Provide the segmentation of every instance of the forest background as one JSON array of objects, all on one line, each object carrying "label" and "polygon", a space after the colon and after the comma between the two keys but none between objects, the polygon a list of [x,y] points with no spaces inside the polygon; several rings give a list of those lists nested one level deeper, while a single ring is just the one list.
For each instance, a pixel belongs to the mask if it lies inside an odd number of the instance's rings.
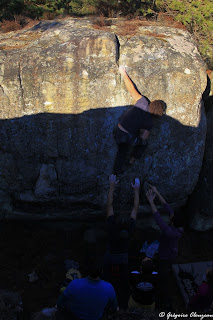
[{"label": "forest background", "polygon": [[1,0],[0,5],[0,32],[6,32],[13,31],[25,27],[34,21],[44,20],[61,19],[71,16],[76,17],[85,17],[93,16],[97,17],[97,23],[103,28],[105,24],[109,24],[109,19],[105,20],[105,18],[125,18],[129,20],[134,20],[151,22],[171,26],[178,22],[178,26],[186,29],[193,35],[198,47],[199,51],[207,65],[208,69],[213,69],[213,0],[71,0]]}]

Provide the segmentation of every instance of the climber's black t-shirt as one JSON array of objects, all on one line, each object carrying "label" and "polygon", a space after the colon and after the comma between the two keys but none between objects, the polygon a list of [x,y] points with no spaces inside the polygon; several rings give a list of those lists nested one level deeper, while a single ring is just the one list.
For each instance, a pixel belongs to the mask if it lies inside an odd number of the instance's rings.
[{"label": "climber's black t-shirt", "polygon": [[148,110],[148,100],[144,97],[142,96],[136,103],[136,104],[128,109],[121,117],[119,122],[122,127],[131,134],[135,136],[137,136],[139,131],[139,129],[145,129],[149,131],[151,130],[152,126],[152,115]]}]

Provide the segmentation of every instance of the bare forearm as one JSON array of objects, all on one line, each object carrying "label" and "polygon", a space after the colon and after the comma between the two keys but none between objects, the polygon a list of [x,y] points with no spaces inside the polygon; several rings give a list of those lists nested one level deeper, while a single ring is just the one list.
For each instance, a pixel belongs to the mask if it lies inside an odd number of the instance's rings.
[{"label": "bare forearm", "polygon": [[139,100],[141,97],[141,96],[137,90],[136,89],[132,81],[129,77],[125,71],[123,74],[123,76],[124,82],[127,89],[135,101]]},{"label": "bare forearm", "polygon": [[131,213],[131,218],[135,219],[136,220],[137,215],[139,207],[139,190],[134,190],[134,206]]},{"label": "bare forearm", "polygon": [[154,201],[150,201],[149,204],[150,202],[151,209],[154,214],[157,210],[157,209],[155,205]]},{"label": "bare forearm", "polygon": [[137,210],[138,212],[139,206],[139,190],[135,190],[134,193],[134,206],[135,210]]},{"label": "bare forearm", "polygon": [[124,73],[123,76],[124,82],[126,87],[129,92],[130,92],[135,89],[133,82],[131,80],[127,74],[128,73]]},{"label": "bare forearm", "polygon": [[156,194],[160,202],[163,204],[167,203],[160,193],[158,191]]},{"label": "bare forearm", "polygon": [[114,188],[111,189],[111,187],[108,194],[107,202],[107,206],[108,206],[112,205],[113,201]]},{"label": "bare forearm", "polygon": [[109,194],[108,192],[107,205],[107,217],[112,215],[114,214],[113,209],[113,201],[114,187],[110,187]]}]

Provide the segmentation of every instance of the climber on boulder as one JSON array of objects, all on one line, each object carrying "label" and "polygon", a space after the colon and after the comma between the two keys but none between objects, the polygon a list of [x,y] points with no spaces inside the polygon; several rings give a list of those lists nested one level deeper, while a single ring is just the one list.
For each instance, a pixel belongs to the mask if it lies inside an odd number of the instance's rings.
[{"label": "climber on boulder", "polygon": [[138,91],[130,78],[127,73],[124,67],[119,67],[119,71],[123,77],[125,85],[127,89],[133,98],[136,102],[134,106],[131,107],[122,115],[118,124],[114,131],[114,138],[118,146],[118,150],[114,164],[113,173],[118,174],[123,173],[125,164],[128,165],[132,165],[136,159],[140,158],[145,149],[152,125],[152,116],[162,116],[166,108],[166,104],[161,100],[156,100],[149,102],[147,98],[141,95]]}]

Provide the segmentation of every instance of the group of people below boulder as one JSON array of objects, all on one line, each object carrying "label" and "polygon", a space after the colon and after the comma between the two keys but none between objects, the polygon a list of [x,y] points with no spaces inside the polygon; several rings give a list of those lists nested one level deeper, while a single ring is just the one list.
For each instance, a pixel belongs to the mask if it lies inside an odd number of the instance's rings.
[{"label": "group of people below boulder", "polygon": [[[160,193],[156,187],[149,184],[145,193],[155,220],[161,231],[159,249],[159,262],[157,270],[153,259],[145,256],[141,261],[139,270],[130,270],[128,252],[129,242],[134,233],[139,206],[140,181],[137,177],[132,185],[134,196],[134,204],[131,212],[128,216],[124,213],[114,214],[113,203],[114,191],[118,183],[117,176],[123,173],[127,166],[131,166],[135,160],[140,158],[146,147],[152,124],[152,116],[161,116],[165,113],[166,105],[162,100],[156,100],[151,102],[145,97],[141,95],[123,67],[119,67],[119,71],[123,77],[126,87],[136,102],[134,106],[130,107],[121,117],[113,135],[118,147],[113,169],[113,173],[109,178],[109,189],[107,201],[107,218],[106,225],[108,236],[108,243],[102,264],[95,256],[88,263],[88,277],[74,280],[69,284],[59,298],[57,303],[59,319],[68,319],[101,320],[106,309],[115,312],[119,309],[138,308],[154,309],[158,299],[160,309],[171,308],[169,286],[171,267],[176,259],[178,252],[178,243],[183,233],[183,224],[182,217],[178,214],[174,214],[173,210]],[[196,295],[189,303],[189,308],[202,311],[210,307],[213,297],[213,268],[207,271],[205,284],[201,284]],[[162,212],[167,213],[169,217],[169,224],[160,217]],[[158,212],[155,202],[157,198],[163,208]],[[155,296],[158,291],[159,297]]]},{"label": "group of people below boulder", "polygon": [[[113,173],[109,178],[109,189],[107,201],[107,214],[106,225],[108,236],[107,249],[104,255],[104,260],[92,254],[87,262],[88,268],[88,277],[71,281],[58,299],[57,303],[58,311],[58,319],[83,320],[101,320],[105,312],[115,313],[119,310],[127,310],[128,308],[152,310],[156,308],[156,300],[158,310],[172,310],[170,298],[169,283],[171,279],[171,266],[175,261],[178,254],[178,242],[183,233],[182,223],[182,219],[180,215],[174,212],[155,186],[149,185],[146,196],[151,208],[152,213],[155,220],[160,229],[160,242],[158,252],[159,258],[158,267],[152,258],[148,257],[141,258],[139,270],[131,270],[129,263],[129,242],[134,234],[139,206],[139,199],[140,181],[137,177],[132,185],[134,196],[134,204],[132,209],[130,215],[118,213],[114,214],[113,203],[113,197],[116,186],[119,182]],[[213,301],[213,268],[206,270],[206,277],[203,282],[198,288],[196,295],[189,300],[188,311],[208,311]],[[161,212],[169,214],[169,223],[166,223],[161,216]],[[157,210],[155,203],[157,197],[162,206],[160,210]]]},{"label": "group of people below boulder", "polygon": [[[134,205],[129,218],[121,214],[115,215],[113,208],[113,194],[118,181],[113,173],[109,178],[110,184],[107,205],[107,225],[109,237],[109,243],[105,261],[105,269],[109,269],[104,273],[109,275],[106,279],[111,283],[112,276],[109,271],[112,273],[112,265],[119,264],[120,270],[120,284],[119,307],[126,309],[127,305],[131,306],[133,302],[152,307],[154,307],[153,296],[148,304],[144,303],[143,298],[141,302],[136,298],[138,295],[133,294],[129,302],[129,296],[128,280],[129,276],[128,263],[128,249],[129,241],[134,232],[139,205],[140,180],[137,177],[132,187],[134,191]],[[169,295],[168,291],[169,283],[169,276],[172,263],[174,263],[178,253],[178,242],[183,233],[182,224],[182,220],[180,216],[174,213],[172,209],[165,200],[155,186],[149,185],[146,195],[156,222],[160,228],[161,232],[159,249],[159,286],[161,293],[161,305],[165,305],[169,304]],[[146,268],[147,272],[142,272],[150,275],[153,280],[152,286],[143,289],[148,293],[151,289],[152,293],[155,285],[156,288],[156,280],[158,276],[152,274],[154,266],[153,261],[146,258],[147,259],[142,261],[142,265],[151,266]],[[154,203],[156,196],[162,205],[162,212],[169,214],[169,225],[162,218]],[[131,278],[137,278],[134,273]]]}]

